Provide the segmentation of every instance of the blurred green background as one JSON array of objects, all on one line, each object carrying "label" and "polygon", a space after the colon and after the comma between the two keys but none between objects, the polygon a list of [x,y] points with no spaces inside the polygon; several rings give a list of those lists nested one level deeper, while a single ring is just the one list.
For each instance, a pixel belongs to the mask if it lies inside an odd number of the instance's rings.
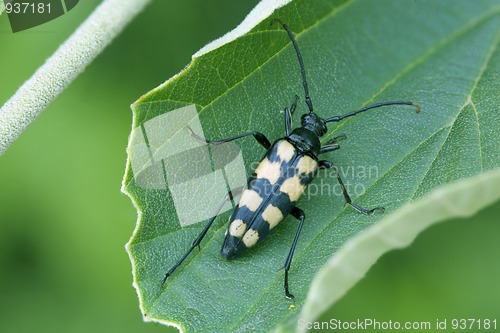
[{"label": "blurred green background", "polygon": [[[28,129],[0,159],[0,332],[132,332],[177,331],[156,324],[143,323],[132,282],[131,269],[124,247],[134,228],[136,214],[130,200],[119,192],[126,160],[126,145],[131,126],[130,104],[143,94],[160,84],[186,66],[192,54],[205,44],[235,27],[258,1],[187,0],[180,2],[154,1]],[[398,321],[424,320],[433,322],[447,318],[487,318],[500,320],[500,264],[499,224],[500,204],[496,204],[474,217],[437,225],[421,235],[412,247],[385,255],[360,283],[323,318],[346,320],[367,318]],[[0,104],[4,103],[16,90],[56,49],[100,2],[96,0],[81,1],[70,13],[39,27],[13,35],[5,15],[0,16]]]}]

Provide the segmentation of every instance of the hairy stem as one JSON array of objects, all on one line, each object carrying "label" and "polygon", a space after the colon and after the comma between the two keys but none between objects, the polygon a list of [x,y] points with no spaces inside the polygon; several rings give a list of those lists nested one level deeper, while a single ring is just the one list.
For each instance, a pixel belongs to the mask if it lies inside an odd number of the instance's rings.
[{"label": "hairy stem", "polygon": [[123,29],[151,0],[105,0],[87,19],[30,78],[18,90],[0,109],[0,156],[13,143],[30,123],[50,104]]}]

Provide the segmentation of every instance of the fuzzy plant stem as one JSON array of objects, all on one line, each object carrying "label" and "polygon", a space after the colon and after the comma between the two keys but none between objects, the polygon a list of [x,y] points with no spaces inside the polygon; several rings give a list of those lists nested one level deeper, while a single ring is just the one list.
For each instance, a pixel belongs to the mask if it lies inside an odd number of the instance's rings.
[{"label": "fuzzy plant stem", "polygon": [[34,74],[31,78],[22,85],[18,90],[0,109],[0,156],[12,144],[32,121],[71,83],[85,68],[124,28],[151,0],[104,0],[87,19]]}]

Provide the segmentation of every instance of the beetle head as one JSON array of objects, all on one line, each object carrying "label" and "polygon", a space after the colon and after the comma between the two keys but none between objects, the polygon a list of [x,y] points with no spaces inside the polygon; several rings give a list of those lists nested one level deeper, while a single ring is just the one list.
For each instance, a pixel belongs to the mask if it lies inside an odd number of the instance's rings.
[{"label": "beetle head", "polygon": [[301,126],[313,132],[319,137],[323,136],[327,131],[326,123],[323,119],[318,116],[313,112],[310,112],[301,116]]}]

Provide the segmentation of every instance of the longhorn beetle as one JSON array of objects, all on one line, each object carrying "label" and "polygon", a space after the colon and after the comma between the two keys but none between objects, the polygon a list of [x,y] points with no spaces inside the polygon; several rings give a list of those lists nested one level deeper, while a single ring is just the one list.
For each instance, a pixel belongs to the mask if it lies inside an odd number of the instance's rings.
[{"label": "longhorn beetle", "polygon": [[[365,111],[389,105],[408,105],[416,108],[416,112],[420,112],[420,106],[414,102],[404,101],[388,101],[367,106],[340,116],[334,116],[324,119],[318,116],[314,111],[308,88],[303,60],[294,36],[288,26],[278,19],[274,19],[271,24],[280,23],[287,33],[295,50],[300,67],[305,95],[305,101],[310,112],[301,116],[301,126],[292,130],[292,115],[297,107],[298,95],[289,109],[284,108],[285,128],[286,136],[271,144],[264,134],[256,131],[248,132],[225,139],[216,141],[205,140],[198,136],[189,128],[193,137],[209,144],[221,144],[252,135],[267,151],[252,175],[248,180],[247,189],[238,189],[243,194],[229,219],[229,223],[221,253],[224,258],[230,260],[245,250],[254,246],[266,237],[273,228],[289,214],[300,221],[297,230],[284,265],[284,282],[285,296],[291,300],[295,297],[289,292],[288,276],[293,256],[305,219],[305,214],[296,204],[308,185],[317,174],[319,169],[333,169],[346,202],[356,210],[367,215],[373,214],[376,210],[383,211],[383,207],[366,209],[353,203],[336,168],[331,161],[319,160],[318,156],[341,148],[336,142],[345,135],[340,135],[328,141],[326,145],[321,146],[320,138],[327,133],[326,123],[337,122]],[[193,243],[190,248],[165,275],[162,281],[162,285],[175,270],[200,243],[222,208],[226,201],[233,198],[234,191],[227,194],[214,215]]]}]

